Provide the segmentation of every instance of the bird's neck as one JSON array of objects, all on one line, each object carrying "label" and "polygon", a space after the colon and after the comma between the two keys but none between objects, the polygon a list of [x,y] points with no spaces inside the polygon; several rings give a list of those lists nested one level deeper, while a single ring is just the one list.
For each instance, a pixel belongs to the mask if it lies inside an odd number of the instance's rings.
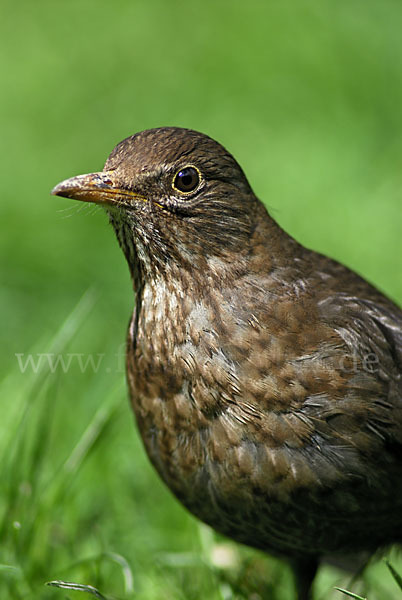
[{"label": "bird's neck", "polygon": [[[223,252],[218,255],[206,256],[197,256],[195,260],[179,263],[173,260],[165,263],[162,268],[154,265],[151,267],[138,260],[130,265],[136,298],[135,319],[137,323],[134,336],[140,335],[142,341],[147,344],[152,340],[153,348],[153,356],[164,356],[185,342],[189,330],[201,315],[200,328],[214,328],[216,324],[211,322],[217,317],[222,300],[234,311],[246,309],[239,305],[240,299],[233,293],[244,280],[258,287],[263,285],[268,298],[269,291],[282,293],[288,279],[290,283],[299,276],[296,258],[303,248],[292,239],[267,215],[265,207],[261,206],[263,219],[258,218],[247,247],[242,247],[236,254]],[[204,315],[209,315],[209,324],[204,319]]]}]

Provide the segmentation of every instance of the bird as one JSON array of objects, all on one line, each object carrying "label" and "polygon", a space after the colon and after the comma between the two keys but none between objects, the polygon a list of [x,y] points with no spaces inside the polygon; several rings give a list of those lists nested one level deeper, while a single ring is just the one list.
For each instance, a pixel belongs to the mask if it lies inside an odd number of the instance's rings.
[{"label": "bird", "polygon": [[117,144],[100,172],[75,176],[57,184],[52,194],[103,205],[127,261],[136,298],[127,336],[126,366],[129,395],[145,450],[156,471],[180,502],[199,519],[230,539],[288,560],[295,574],[295,592],[299,600],[312,598],[312,584],[319,564],[327,560],[353,561],[354,557],[369,556],[402,540],[402,310],[358,274],[338,262],[303,246],[281,228],[254,193],[237,160],[220,144],[205,134],[179,127],[162,127],[139,132]]}]

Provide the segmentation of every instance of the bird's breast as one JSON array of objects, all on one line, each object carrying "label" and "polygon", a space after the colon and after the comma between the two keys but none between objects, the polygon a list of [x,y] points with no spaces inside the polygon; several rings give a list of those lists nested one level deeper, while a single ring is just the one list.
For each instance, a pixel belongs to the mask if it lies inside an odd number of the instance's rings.
[{"label": "bird's breast", "polygon": [[[286,501],[296,484],[306,486],[314,483],[315,475],[302,453],[305,447],[313,443],[311,426],[306,419],[291,412],[310,384],[299,380],[297,362],[292,367],[290,354],[286,348],[294,340],[288,331],[286,340],[278,337],[278,315],[274,316],[271,330],[259,323],[258,316],[246,310],[233,312],[233,305],[222,295],[209,295],[206,301],[193,302],[181,291],[160,289],[145,293],[133,317],[129,332],[127,368],[130,392],[140,431],[150,458],[161,475],[178,496],[189,498],[207,490],[209,495],[224,494],[233,499],[240,494],[263,494]],[[331,375],[323,373],[321,385],[326,385]],[[335,388],[335,375],[331,384]]]},{"label": "bird's breast", "polygon": [[[318,321],[312,331],[306,316],[310,310],[308,305],[292,303],[292,317],[287,309],[286,298],[262,313],[242,307],[234,310],[235,300],[215,294],[204,301],[194,302],[181,290],[168,293],[160,288],[157,293],[146,292],[134,313],[128,336],[127,372],[132,404],[147,453],[160,475],[177,497],[196,515],[222,532],[252,545],[285,551],[300,544],[317,543],[329,553],[338,543],[330,529],[323,531],[323,524],[344,514],[347,521],[360,511],[359,497],[368,494],[366,487],[359,492],[364,464],[352,438],[360,434],[361,424],[351,424],[342,437],[338,437],[326,417],[342,414],[342,404],[339,400],[347,388],[349,374],[342,373],[336,364],[338,338]],[[317,507],[328,507],[327,519],[316,519]],[[305,523],[309,518],[312,522],[307,528],[313,539],[306,538]],[[324,502],[330,490],[331,503]]]}]

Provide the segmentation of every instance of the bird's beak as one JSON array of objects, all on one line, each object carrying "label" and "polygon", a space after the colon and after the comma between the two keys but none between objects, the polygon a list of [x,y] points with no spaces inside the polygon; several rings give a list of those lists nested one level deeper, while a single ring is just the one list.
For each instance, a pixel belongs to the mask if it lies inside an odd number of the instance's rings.
[{"label": "bird's beak", "polygon": [[146,200],[144,197],[129,190],[123,188],[112,171],[105,171],[88,174],[80,175],[63,181],[54,187],[51,192],[52,194],[82,201],[100,204],[127,206],[132,206],[135,200]]}]

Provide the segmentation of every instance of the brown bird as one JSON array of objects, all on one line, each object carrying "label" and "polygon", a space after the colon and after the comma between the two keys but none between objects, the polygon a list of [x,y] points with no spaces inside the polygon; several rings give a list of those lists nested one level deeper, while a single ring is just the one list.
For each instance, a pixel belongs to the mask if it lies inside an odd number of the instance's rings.
[{"label": "brown bird", "polygon": [[319,560],[372,553],[402,539],[402,311],[357,274],[333,260],[303,247],[279,227],[256,197],[238,163],[222,146],[202,133],[171,127],[143,131],[120,142],[110,155],[102,172],[73,177],[54,187],[53,194],[104,205],[130,268],[136,299],[127,339],[127,373],[131,400],[145,448],[158,473],[181,502],[200,519],[234,540],[289,559],[295,570],[300,600],[308,598]]}]

